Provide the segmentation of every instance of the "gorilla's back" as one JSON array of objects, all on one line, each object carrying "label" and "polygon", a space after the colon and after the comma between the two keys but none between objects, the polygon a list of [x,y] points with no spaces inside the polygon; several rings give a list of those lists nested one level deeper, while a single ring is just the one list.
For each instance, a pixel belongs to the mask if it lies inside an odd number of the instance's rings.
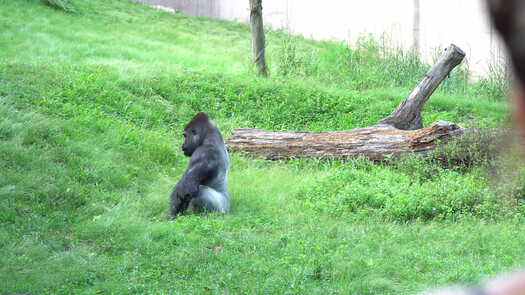
[{"label": "gorilla's back", "polygon": [[223,194],[230,200],[230,194],[228,188],[228,177],[229,159],[229,155],[226,148],[224,144],[222,144],[222,148],[218,148],[216,152],[219,153],[218,161],[217,166],[218,164],[217,174],[208,180],[205,184],[210,187]]}]

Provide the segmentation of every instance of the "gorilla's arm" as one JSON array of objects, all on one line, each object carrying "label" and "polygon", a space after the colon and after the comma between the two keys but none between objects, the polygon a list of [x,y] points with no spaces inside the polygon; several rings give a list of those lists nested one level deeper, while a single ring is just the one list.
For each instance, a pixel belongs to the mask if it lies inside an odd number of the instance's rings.
[{"label": "gorilla's arm", "polygon": [[199,185],[203,183],[210,175],[214,171],[216,171],[218,165],[217,156],[217,151],[202,145],[201,147],[197,148],[191,157],[188,167],[172,193],[171,200],[170,216],[172,217],[179,213],[183,213],[187,208],[192,198],[196,197],[199,192]]},{"label": "gorilla's arm", "polygon": [[203,181],[209,177],[210,173],[214,171],[218,164],[216,158],[216,153],[211,149],[202,146],[195,151],[190,160],[188,167],[183,176],[176,186],[181,188],[176,190],[185,198],[192,198],[196,196],[199,189],[199,185],[203,183]]}]

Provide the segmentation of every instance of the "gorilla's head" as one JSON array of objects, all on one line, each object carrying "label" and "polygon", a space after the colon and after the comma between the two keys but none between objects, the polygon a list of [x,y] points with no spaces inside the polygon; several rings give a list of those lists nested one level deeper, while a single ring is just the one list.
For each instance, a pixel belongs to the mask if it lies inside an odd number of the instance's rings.
[{"label": "gorilla's head", "polygon": [[182,150],[186,156],[191,157],[195,150],[201,145],[208,134],[213,133],[217,129],[214,124],[210,119],[207,114],[199,111],[186,126],[183,133],[184,138],[184,142],[182,146]]}]

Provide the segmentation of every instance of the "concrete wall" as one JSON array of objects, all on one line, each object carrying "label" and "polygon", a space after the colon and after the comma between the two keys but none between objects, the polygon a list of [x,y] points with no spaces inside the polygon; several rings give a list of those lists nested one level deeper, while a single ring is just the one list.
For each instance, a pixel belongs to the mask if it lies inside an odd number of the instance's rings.
[{"label": "concrete wall", "polygon": [[160,6],[173,9],[179,11],[192,15],[197,16],[202,16],[219,18],[220,17],[216,12],[216,5],[220,1],[212,0],[131,0],[133,1],[155,6]]},{"label": "concrete wall", "polygon": [[[322,1],[310,0],[263,0],[264,24],[276,28],[283,28],[292,33],[319,40],[343,40],[353,45],[362,34],[371,34],[378,37],[384,35],[391,39],[395,45],[411,48],[415,43],[419,44],[420,52],[426,61],[430,62],[439,48],[445,48],[452,42],[466,51],[469,67],[477,75],[485,74],[490,63],[502,63],[504,60],[499,41],[493,30],[487,21],[482,0],[326,0]],[[248,0],[134,0],[140,2],[168,7],[192,15],[205,16],[249,23]],[[419,14],[415,13],[419,5]]]}]

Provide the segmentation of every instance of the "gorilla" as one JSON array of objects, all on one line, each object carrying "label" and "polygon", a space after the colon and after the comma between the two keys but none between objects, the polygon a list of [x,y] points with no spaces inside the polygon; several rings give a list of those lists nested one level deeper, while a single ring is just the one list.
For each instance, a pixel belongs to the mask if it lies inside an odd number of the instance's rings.
[{"label": "gorilla", "polygon": [[182,148],[185,156],[190,157],[188,167],[179,181],[174,188],[171,194],[171,202],[169,212],[169,218],[173,218],[177,215],[182,214],[191,206],[194,212],[199,213],[213,211],[219,212],[223,214],[229,212],[230,200],[230,196],[227,183],[229,162],[229,156],[221,134],[216,124],[209,118],[207,114],[200,112],[193,117],[190,122],[186,125],[183,133],[184,141]]}]

